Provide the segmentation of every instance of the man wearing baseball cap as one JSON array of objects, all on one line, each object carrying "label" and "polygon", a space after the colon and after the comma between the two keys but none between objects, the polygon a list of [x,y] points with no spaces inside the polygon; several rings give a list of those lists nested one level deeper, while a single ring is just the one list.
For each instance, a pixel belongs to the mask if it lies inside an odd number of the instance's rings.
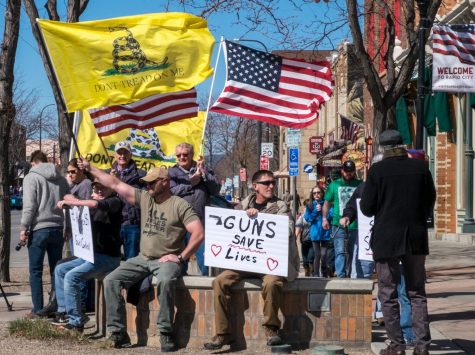
[{"label": "man wearing baseball cap", "polygon": [[[328,265],[335,270],[338,278],[348,277],[352,274],[350,267],[356,264],[349,262],[353,260],[354,251],[356,246],[357,230],[357,220],[348,225],[348,235],[347,252],[345,249],[345,239],[346,237],[345,226],[340,225],[340,221],[343,214],[343,211],[356,188],[362,181],[356,178],[356,166],[353,161],[348,160],[343,163],[341,170],[341,178],[331,182],[324,197],[325,201],[323,206],[322,219],[322,228],[327,229],[332,228],[333,242],[334,247],[335,261],[334,265]],[[327,216],[331,205],[334,207],[334,214],[331,227],[328,221]],[[357,273],[353,272],[355,278]],[[348,252],[348,257],[345,256]]]},{"label": "man wearing baseball cap", "polygon": [[[145,171],[138,168],[135,162],[132,158],[132,149],[129,141],[120,141],[115,146],[114,161],[111,172],[123,182],[135,188],[143,188],[144,185],[139,182],[140,178],[145,175]],[[139,254],[140,234],[140,209],[124,200],[123,199],[122,218],[122,222],[120,236],[122,246],[125,259],[133,257]]]},{"label": "man wearing baseball cap", "polygon": [[[169,352],[177,349],[172,333],[174,316],[176,280],[181,274],[183,264],[196,250],[204,238],[203,227],[198,216],[189,203],[180,197],[172,195],[170,191],[168,171],[163,167],[154,167],[140,180],[146,184],[146,190],[137,189],[121,181],[115,176],[108,174],[93,166],[88,161],[82,160],[79,164],[82,169],[91,172],[100,183],[113,189],[127,202],[141,208],[141,229],[140,252],[138,256],[128,259],[104,279],[104,291],[106,302],[106,310],[107,330],[110,335],[107,342],[115,348],[130,347],[131,343],[126,330],[126,316],[125,301],[121,293],[121,289],[127,289],[148,275],[153,274],[158,280],[157,292],[160,306],[157,319],[157,327],[160,332],[161,352]],[[191,234],[189,240],[185,247],[185,233]]]}]

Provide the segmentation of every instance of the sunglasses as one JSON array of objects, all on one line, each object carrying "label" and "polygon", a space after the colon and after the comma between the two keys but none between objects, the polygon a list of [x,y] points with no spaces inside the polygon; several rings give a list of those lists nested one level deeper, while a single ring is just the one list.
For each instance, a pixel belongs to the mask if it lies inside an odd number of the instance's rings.
[{"label": "sunglasses", "polygon": [[319,194],[323,194],[323,192],[321,191],[313,191],[313,195]]},{"label": "sunglasses", "polygon": [[189,154],[187,153],[182,153],[180,154],[176,154],[176,157],[180,158],[181,157],[185,157],[185,158],[189,156]]},{"label": "sunglasses", "polygon": [[68,169],[67,174],[77,174],[77,170],[69,170]]},{"label": "sunglasses", "polygon": [[276,181],[274,180],[270,180],[266,181],[259,181],[254,183],[259,184],[267,186],[274,185],[276,184]]}]

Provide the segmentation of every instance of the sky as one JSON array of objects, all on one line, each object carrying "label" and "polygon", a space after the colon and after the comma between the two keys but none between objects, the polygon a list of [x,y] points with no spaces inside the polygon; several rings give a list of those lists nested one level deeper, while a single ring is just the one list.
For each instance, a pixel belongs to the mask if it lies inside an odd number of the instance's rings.
[{"label": "sky", "polygon": [[[20,35],[15,66],[15,78],[20,81],[23,88],[36,90],[39,98],[36,109],[38,113],[45,105],[54,104],[53,94],[39,54],[36,42],[32,36],[29,20],[23,9],[20,25]],[[210,15],[208,19],[208,26],[216,41],[213,53],[212,65],[216,68],[216,78],[213,91],[214,98],[218,96],[224,86],[225,76],[225,68],[223,55],[216,67],[215,64],[219,41],[222,36],[226,39],[244,38],[264,42],[269,51],[281,49],[298,49],[291,48],[290,44],[284,47],[276,41],[267,37],[274,37],[275,29],[270,26],[264,26],[264,30],[257,32],[248,32],[245,27],[236,23],[236,13],[221,13]],[[96,20],[140,14],[164,12],[164,1],[154,0],[92,0],[80,18],[80,21]],[[296,21],[304,26],[311,26],[318,17],[328,18],[332,16],[332,11],[327,3],[322,2],[318,4],[311,2],[305,5],[302,11],[296,11],[287,0],[276,1],[275,9],[278,15],[284,14],[291,21]],[[342,30],[332,35],[332,43],[325,43],[317,49],[333,49],[348,36],[347,30]],[[197,87],[200,100],[207,103],[212,80],[211,76]],[[4,16],[6,0],[0,0],[0,35],[3,39]],[[48,18],[43,5],[45,1],[36,1],[41,18]],[[262,45],[256,42],[249,42],[243,41],[242,44],[263,51]],[[58,2],[60,18],[64,21],[65,15],[64,0]],[[176,8],[170,10],[199,14],[196,10],[189,8]],[[264,31],[270,31],[267,36]],[[309,36],[311,38],[311,28]]]}]

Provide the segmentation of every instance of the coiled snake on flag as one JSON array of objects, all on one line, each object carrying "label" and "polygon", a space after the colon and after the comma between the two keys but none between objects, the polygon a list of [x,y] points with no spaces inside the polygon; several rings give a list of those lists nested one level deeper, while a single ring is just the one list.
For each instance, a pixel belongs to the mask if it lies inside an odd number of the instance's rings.
[{"label": "coiled snake on flag", "polygon": [[119,73],[126,74],[133,74],[138,72],[144,68],[146,64],[154,67],[162,65],[167,63],[169,57],[165,57],[161,63],[157,63],[153,61],[148,60],[145,55],[140,46],[140,44],[133,36],[132,32],[125,27],[117,26],[109,29],[111,32],[116,31],[125,31],[128,35],[116,38],[113,42],[113,46],[114,48],[112,53],[113,57],[113,63],[114,67]]}]

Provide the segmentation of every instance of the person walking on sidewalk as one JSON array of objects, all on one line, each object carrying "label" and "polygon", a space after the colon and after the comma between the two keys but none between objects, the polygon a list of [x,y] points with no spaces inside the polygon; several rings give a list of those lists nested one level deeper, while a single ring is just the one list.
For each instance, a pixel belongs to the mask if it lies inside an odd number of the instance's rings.
[{"label": "person walking on sidewalk", "polygon": [[[177,347],[173,336],[173,324],[175,305],[175,292],[177,279],[181,274],[183,265],[186,261],[196,250],[204,238],[203,227],[198,216],[190,204],[183,199],[172,195],[169,186],[169,178],[167,169],[162,167],[156,167],[149,170],[146,176],[141,179],[142,183],[146,184],[147,190],[136,189],[129,185],[91,165],[88,161],[82,160],[79,164],[85,171],[90,171],[101,184],[109,187],[115,191],[124,199],[130,203],[141,208],[141,228],[140,251],[139,255],[128,259],[104,279],[104,293],[106,301],[106,322],[107,330],[110,335],[107,341],[108,345],[118,348],[131,347],[130,338],[127,333],[125,300],[121,293],[122,289],[128,289],[134,284],[152,274],[158,279],[157,293],[160,306],[157,318],[157,328],[160,332],[161,352],[175,351]],[[190,238],[185,248],[185,235],[188,231]]]},{"label": "person walking on sidewalk", "polygon": [[41,151],[37,150],[32,153],[30,162],[32,167],[23,182],[23,208],[21,220],[20,243],[27,244],[29,263],[29,279],[33,308],[28,317],[37,318],[37,312],[43,308],[43,285],[42,281],[44,257],[47,253],[51,279],[51,290],[54,291],[54,271],[56,264],[62,257],[64,216],[62,210],[56,204],[70,191],[67,181],[56,169],[54,164],[48,163],[47,156]]},{"label": "person walking on sidewalk", "polygon": [[412,306],[412,315],[413,329],[416,340],[413,355],[427,355],[431,339],[429,326],[425,285],[425,259],[428,254],[428,239],[427,220],[433,209],[437,197],[433,179],[426,162],[409,158],[403,145],[400,133],[395,130],[386,130],[380,134],[380,144],[383,149],[383,160],[375,164],[370,168],[360,204],[361,212],[369,217],[374,216],[374,223],[370,244],[375,262],[378,279],[379,297],[381,302],[386,331],[391,344],[380,353],[386,355],[398,355],[405,354],[405,346],[400,324],[400,315],[397,288],[401,276],[399,264],[402,263],[406,278],[406,290]]},{"label": "person walking on sidewalk", "polygon": [[[277,313],[281,305],[282,291],[285,280],[282,276],[259,274],[248,272],[232,270],[225,270],[215,278],[212,283],[214,295],[214,304],[216,333],[211,342],[203,344],[206,350],[219,350],[225,345],[231,345],[234,341],[234,337],[231,333],[230,321],[231,297],[231,288],[245,278],[260,278],[262,282],[262,297],[264,302],[263,311],[263,325],[267,339],[267,346],[280,345],[282,341],[278,333],[281,323]],[[289,216],[289,256],[287,281],[292,281],[297,277],[300,265],[297,247],[294,235],[294,225],[288,205],[283,201],[274,196],[276,181],[272,172],[267,170],[259,170],[252,176],[252,183],[254,191],[238,205],[238,209],[244,210],[250,218],[257,217],[258,213],[269,213]]]}]

